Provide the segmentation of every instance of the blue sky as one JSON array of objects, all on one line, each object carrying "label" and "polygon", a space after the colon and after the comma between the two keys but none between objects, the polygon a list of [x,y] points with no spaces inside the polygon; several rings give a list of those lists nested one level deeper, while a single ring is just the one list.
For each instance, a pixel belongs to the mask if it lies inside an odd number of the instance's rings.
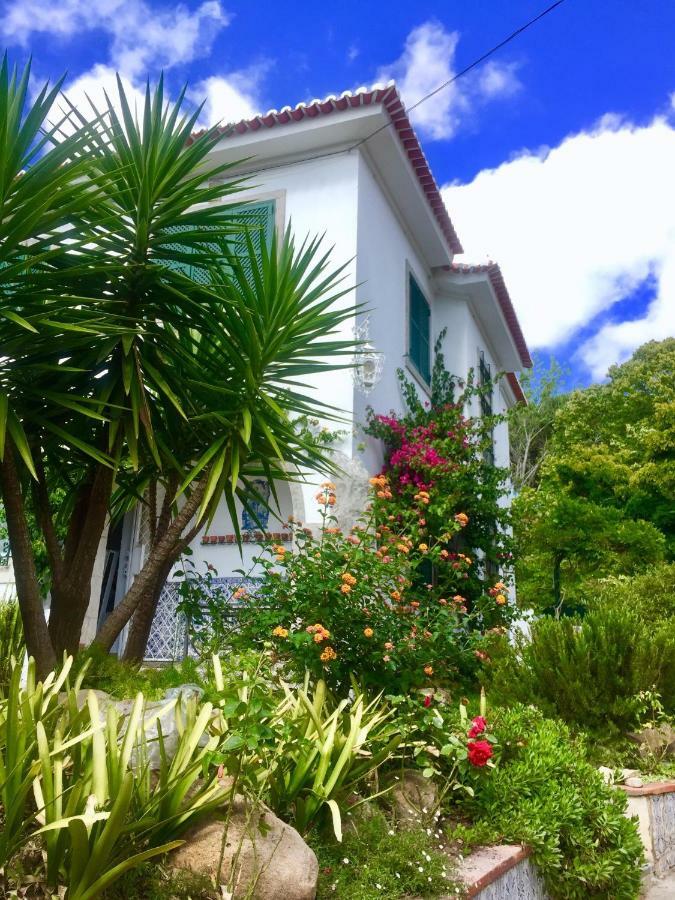
[{"label": "blue sky", "polygon": [[[675,333],[675,53],[675,4],[664,0],[568,0],[473,74],[420,107],[413,119],[470,261],[494,258],[501,264],[531,347],[545,355],[555,354],[570,370],[570,385],[602,379],[610,363],[623,360],[643,341]],[[67,69],[73,97],[109,84],[116,68],[134,88],[164,68],[173,93],[187,80],[194,100],[206,98],[205,119],[230,119],[395,77],[410,104],[545,7],[545,0],[391,3],[247,3],[207,0],[179,3],[148,0],[4,0],[0,2],[2,41],[17,62],[32,52],[36,76],[55,77]]]}]

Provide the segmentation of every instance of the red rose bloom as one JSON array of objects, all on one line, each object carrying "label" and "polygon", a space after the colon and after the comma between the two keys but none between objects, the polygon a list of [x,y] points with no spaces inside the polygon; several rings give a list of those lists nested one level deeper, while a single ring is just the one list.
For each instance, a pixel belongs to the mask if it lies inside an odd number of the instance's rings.
[{"label": "red rose bloom", "polygon": [[467,743],[468,758],[470,763],[477,767],[482,767],[486,765],[488,761],[493,755],[493,751],[491,746],[486,740],[475,740]]},{"label": "red rose bloom", "polygon": [[468,738],[475,738],[484,732],[487,726],[486,719],[482,716],[476,716],[472,721],[472,725],[468,733]]},{"label": "red rose bloom", "polygon": [[432,700],[431,695],[425,695],[424,700],[423,702],[425,707],[428,708],[431,704]]}]

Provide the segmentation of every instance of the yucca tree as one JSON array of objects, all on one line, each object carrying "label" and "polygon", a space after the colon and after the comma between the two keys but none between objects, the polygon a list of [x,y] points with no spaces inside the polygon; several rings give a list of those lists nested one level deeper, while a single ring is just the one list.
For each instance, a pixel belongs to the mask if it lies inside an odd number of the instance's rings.
[{"label": "yucca tree", "polygon": [[[336,357],[351,350],[351,343],[332,336],[351,312],[342,300],[344,290],[315,241],[295,250],[290,234],[266,249],[258,260],[251,239],[245,261],[230,251],[232,236],[244,228],[228,200],[238,187],[223,167],[210,167],[206,158],[220,136],[214,128],[193,141],[190,137],[199,112],[183,115],[183,93],[174,104],[166,100],[161,79],[136,116],[118,82],[118,96],[87,117],[71,108],[67,139],[46,144],[38,162],[59,179],[72,169],[69,185],[73,198],[50,229],[24,229],[18,255],[29,260],[3,287],[0,312],[0,344],[12,350],[0,360],[0,389],[9,397],[2,484],[15,567],[27,573],[16,585],[22,605],[34,618],[39,600],[29,542],[20,538],[27,507],[34,510],[47,549],[51,579],[51,613],[46,644],[44,622],[27,623],[27,642],[43,669],[53,662],[52,654],[76,650],[91,591],[93,565],[114,497],[159,498],[164,509],[151,509],[156,539],[131,590],[102,626],[95,640],[108,649],[143,600],[134,652],[138,654],[152,598],[188,536],[207,519],[224,493],[229,505],[252,470],[283,478],[294,466],[323,467],[321,452],[299,436],[292,419],[316,406],[301,386],[306,376],[336,365]],[[11,147],[29,121],[36,141],[52,97],[46,94],[39,107],[29,107],[7,80],[5,107],[19,107],[12,133],[6,126],[5,145]],[[55,483],[68,487],[68,502],[53,510],[49,495]],[[34,245],[46,257],[33,264]],[[17,315],[1,316],[10,307]]]}]

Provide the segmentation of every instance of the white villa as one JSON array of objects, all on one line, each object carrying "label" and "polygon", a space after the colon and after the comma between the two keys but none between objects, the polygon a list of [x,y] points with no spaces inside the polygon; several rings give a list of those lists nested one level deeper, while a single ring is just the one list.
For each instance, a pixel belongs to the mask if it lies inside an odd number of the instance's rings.
[{"label": "white villa", "polygon": [[[350,259],[346,276],[357,289],[341,301],[368,307],[368,322],[355,312],[352,328],[365,332],[383,364],[377,382],[366,386],[347,369],[316,379],[318,397],[342,410],[353,427],[336,446],[336,458],[346,474],[338,483],[337,516],[344,525],[350,524],[363,496],[368,475],[378,471],[382,461],[378,443],[357,432],[369,405],[379,412],[403,411],[396,369],[404,368],[423,396],[428,390],[434,341],[446,329],[443,351],[448,371],[461,378],[471,369],[486,374],[507,371],[492,399],[493,410],[501,412],[524,399],[516,374],[532,362],[499,266],[458,264],[462,247],[394,83],[285,108],[222,129],[223,137],[212,154],[213,165],[247,159],[231,170],[232,175],[250,175],[249,185],[240,198],[251,202],[250,215],[269,231],[290,225],[298,239],[323,233],[336,266]],[[145,523],[139,509],[108,534],[107,547],[101,550],[93,594],[82,640],[92,638],[98,617],[121,597],[143,562]],[[253,531],[243,546],[243,561],[235,541],[233,524],[223,502],[207,532],[195,539],[193,561],[199,566],[210,561],[224,583],[234,582],[236,569],[248,569],[257,548]],[[290,515],[311,526],[318,518],[313,498],[320,475],[304,484],[280,485],[280,518],[269,517],[268,530],[278,543],[291,539],[282,524]],[[175,588],[167,582],[148,647],[148,659],[171,659],[182,639],[174,611]],[[497,465],[509,464],[508,425],[500,424],[494,433],[494,458]],[[253,527],[240,519],[241,528]]]}]

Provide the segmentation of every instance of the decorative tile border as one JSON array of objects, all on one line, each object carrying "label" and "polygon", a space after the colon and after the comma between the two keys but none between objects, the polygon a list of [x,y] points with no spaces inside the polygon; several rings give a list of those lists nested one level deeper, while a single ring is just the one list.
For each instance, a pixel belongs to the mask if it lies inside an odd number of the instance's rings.
[{"label": "decorative tile border", "polygon": [[[254,543],[258,544],[267,541],[276,541],[279,543],[290,543],[293,539],[293,535],[289,532],[281,532],[241,531],[241,541],[244,543]],[[203,535],[201,539],[201,545],[228,544],[237,544],[237,536],[233,533],[221,535]]]}]

